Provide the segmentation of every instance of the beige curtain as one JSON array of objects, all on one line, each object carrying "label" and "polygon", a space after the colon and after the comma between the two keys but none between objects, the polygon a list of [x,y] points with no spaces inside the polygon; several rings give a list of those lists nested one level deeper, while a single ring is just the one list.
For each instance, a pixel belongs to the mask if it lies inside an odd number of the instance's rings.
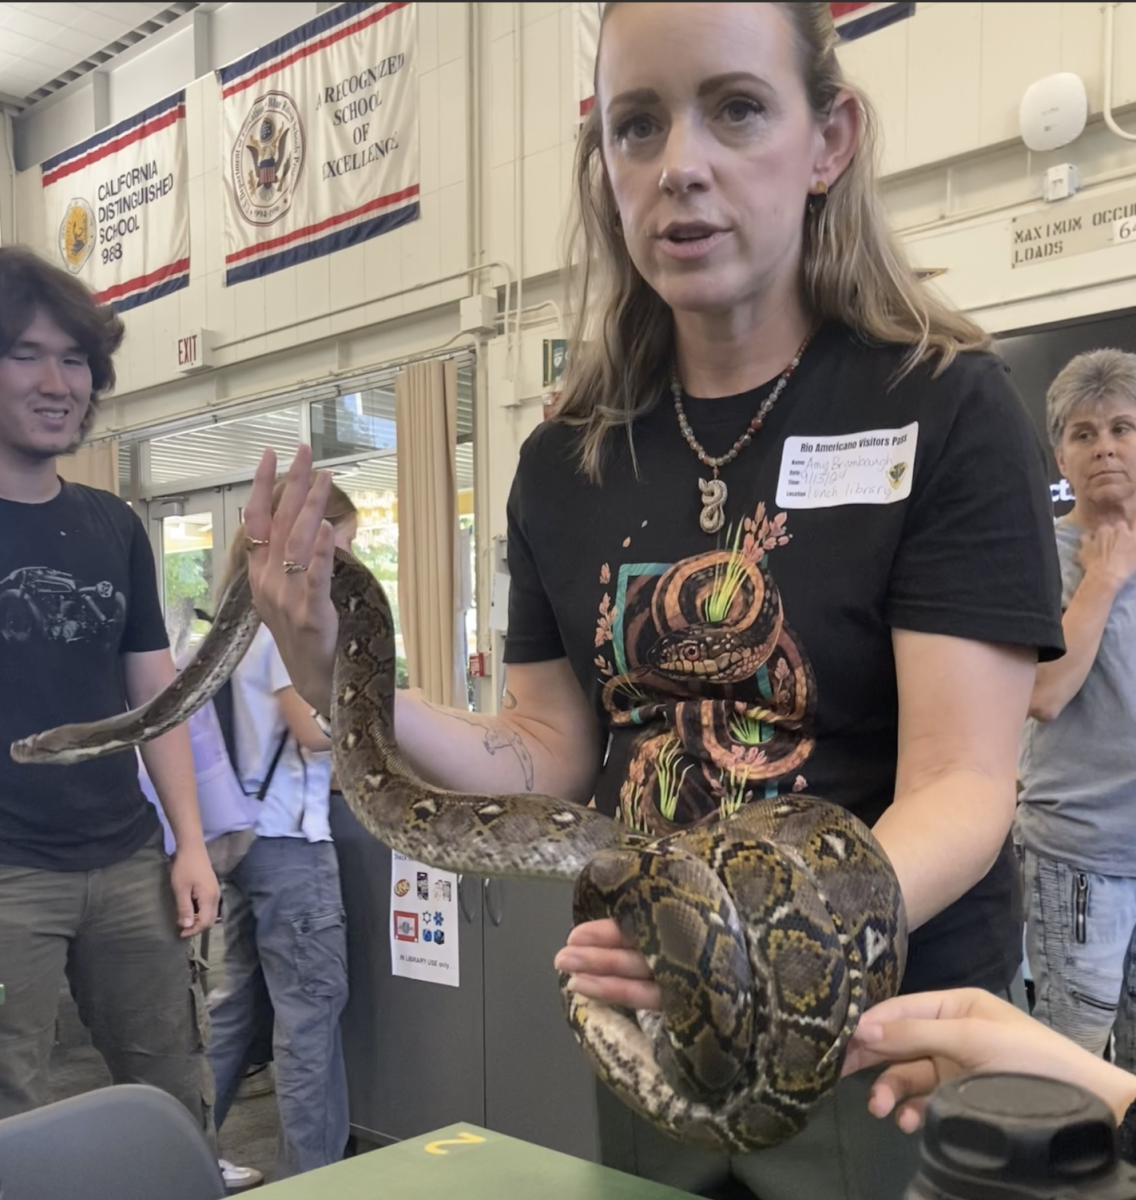
[{"label": "beige curtain", "polygon": [[118,441],[112,439],[81,448],[76,454],[62,457],[56,460],[58,474],[69,482],[83,484],[118,494]]},{"label": "beige curtain", "polygon": [[466,706],[466,668],[459,655],[461,623],[457,525],[456,439],[457,425],[457,370],[454,361],[415,363],[398,374],[395,387],[398,476],[398,595],[401,625],[411,687],[421,688],[427,700],[445,705]]}]

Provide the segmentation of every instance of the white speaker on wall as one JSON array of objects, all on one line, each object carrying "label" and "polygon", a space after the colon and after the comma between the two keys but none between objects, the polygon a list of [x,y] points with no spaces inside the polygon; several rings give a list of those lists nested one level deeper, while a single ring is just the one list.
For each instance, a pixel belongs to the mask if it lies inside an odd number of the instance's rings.
[{"label": "white speaker on wall", "polygon": [[1080,77],[1073,72],[1061,72],[1036,81],[1025,92],[1020,103],[1019,118],[1021,135],[1026,146],[1032,151],[1047,151],[1067,145],[1075,140],[1085,128],[1088,111],[1086,88]]}]

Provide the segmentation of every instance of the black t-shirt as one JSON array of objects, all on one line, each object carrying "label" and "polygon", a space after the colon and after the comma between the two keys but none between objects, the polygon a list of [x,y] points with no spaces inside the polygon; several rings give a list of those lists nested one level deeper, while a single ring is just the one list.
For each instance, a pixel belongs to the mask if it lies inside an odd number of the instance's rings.
[{"label": "black t-shirt", "polygon": [[159,830],[156,813],[141,791],[133,749],[75,765],[22,765],[12,762],[8,749],[13,740],[63,724],[105,719],[128,708],[121,655],[162,649],[169,646],[158,596],[154,559],[143,526],[125,503],[104,491],[62,481],[59,496],[42,505],[0,501],[0,864],[60,871],[94,870],[126,859]]},{"label": "black t-shirt", "polygon": [[[638,478],[624,436],[607,459],[602,486],[592,485],[578,469],[578,430],[554,421],[540,426],[524,444],[508,507],[510,591],[506,662],[525,663],[567,657],[601,719],[607,754],[595,790],[597,807],[645,831],[661,834],[753,799],[801,790],[844,805],[871,826],[892,801],[896,777],[898,704],[892,628],[1037,647],[1043,661],[1063,652],[1059,574],[1043,449],[1002,363],[990,354],[963,354],[940,376],[921,366],[896,383],[902,350],[868,345],[832,322],[820,329],[758,435],[720,475],[729,489],[723,530],[713,537],[700,530],[700,480],[711,476],[682,438],[669,394],[632,429]],[[960,985],[1005,987],[1021,963],[1020,902],[1009,839],[1000,861],[973,890],[914,933],[904,987],[910,991]],[[740,396],[683,402],[692,430],[711,457],[727,452],[774,384]]]}]

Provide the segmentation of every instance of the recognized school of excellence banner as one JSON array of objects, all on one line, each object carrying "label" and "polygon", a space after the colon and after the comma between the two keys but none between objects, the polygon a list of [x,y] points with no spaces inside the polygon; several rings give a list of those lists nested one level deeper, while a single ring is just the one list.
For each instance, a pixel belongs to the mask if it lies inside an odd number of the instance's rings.
[{"label": "recognized school of excellence banner", "polygon": [[221,87],[226,285],[262,276],[365,241],[419,218],[419,121],[416,4],[343,3],[217,72]]},{"label": "recognized school of excellence banner", "polygon": [[101,303],[111,303],[117,311],[125,311],[187,286],[189,280],[190,248],[185,121],[185,95],[183,91],[43,162],[41,169],[49,245],[54,246],[61,265],[87,283]]}]

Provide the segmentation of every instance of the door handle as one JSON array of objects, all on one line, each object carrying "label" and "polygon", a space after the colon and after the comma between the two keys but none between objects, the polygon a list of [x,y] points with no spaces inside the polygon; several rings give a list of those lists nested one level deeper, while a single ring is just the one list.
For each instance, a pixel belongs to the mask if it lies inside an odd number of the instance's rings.
[{"label": "door handle", "polygon": [[494,926],[500,926],[502,919],[502,915],[500,911],[495,912],[492,903],[492,898],[491,885],[494,881],[486,877],[483,881],[483,897],[486,912]]},{"label": "door handle", "polygon": [[474,915],[467,905],[465,891],[463,887],[465,876],[459,874],[457,882],[457,898],[460,911],[467,923],[472,924],[474,920]]}]

